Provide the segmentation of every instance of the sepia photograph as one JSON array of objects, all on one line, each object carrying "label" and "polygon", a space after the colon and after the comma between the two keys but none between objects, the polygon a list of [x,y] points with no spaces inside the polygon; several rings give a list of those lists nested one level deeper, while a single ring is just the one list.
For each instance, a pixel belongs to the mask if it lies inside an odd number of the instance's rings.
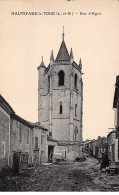
[{"label": "sepia photograph", "polygon": [[0,192],[119,192],[119,53],[119,0],[49,0],[0,0]]}]

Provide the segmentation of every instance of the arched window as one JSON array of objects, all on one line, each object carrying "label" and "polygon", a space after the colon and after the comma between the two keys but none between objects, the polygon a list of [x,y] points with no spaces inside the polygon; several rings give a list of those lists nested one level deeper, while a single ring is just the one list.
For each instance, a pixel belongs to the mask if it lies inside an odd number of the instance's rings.
[{"label": "arched window", "polygon": [[77,116],[77,104],[75,104],[75,116]]},{"label": "arched window", "polygon": [[50,89],[50,76],[48,74],[48,92]]},{"label": "arched window", "polygon": [[62,114],[62,102],[60,102],[60,108],[59,113]]},{"label": "arched window", "polygon": [[62,70],[58,73],[59,79],[59,86],[63,86],[64,84],[64,78],[65,74],[63,70]]},{"label": "arched window", "polygon": [[78,129],[76,125],[74,132],[77,133],[78,133]]},{"label": "arched window", "polygon": [[76,90],[77,88],[77,72],[74,77],[74,86]]}]

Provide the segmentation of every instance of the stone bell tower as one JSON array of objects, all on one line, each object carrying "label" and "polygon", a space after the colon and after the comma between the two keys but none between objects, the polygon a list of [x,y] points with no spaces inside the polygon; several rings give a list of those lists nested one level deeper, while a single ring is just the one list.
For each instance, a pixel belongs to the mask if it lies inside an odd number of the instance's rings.
[{"label": "stone bell tower", "polygon": [[81,58],[78,65],[74,60],[72,47],[69,55],[64,39],[64,32],[63,30],[61,46],[55,60],[54,58],[53,51],[51,52],[50,61],[49,65],[46,67],[43,60],[38,68],[38,79],[39,77],[38,86],[38,120],[41,124],[49,129],[49,135],[58,141],[58,152],[61,152],[64,157],[68,159],[73,159],[77,156],[81,156],[82,129],[82,125],[83,103],[83,93],[82,70],[82,65]]}]

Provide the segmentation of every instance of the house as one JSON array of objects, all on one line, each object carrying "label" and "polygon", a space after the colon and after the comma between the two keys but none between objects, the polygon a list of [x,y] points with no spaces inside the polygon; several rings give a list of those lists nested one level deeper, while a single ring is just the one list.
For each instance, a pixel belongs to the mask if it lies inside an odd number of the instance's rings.
[{"label": "house", "polygon": [[114,174],[114,173],[118,172],[119,174],[119,74],[116,78],[115,90],[114,95],[113,104],[113,108],[115,112],[115,117],[114,126],[115,126],[114,130],[110,132],[107,136],[108,149],[108,153],[109,163],[110,173]]},{"label": "house", "polygon": [[10,167],[14,169],[15,172],[18,172],[22,170],[27,168],[30,165],[37,165],[48,161],[48,154],[47,135],[48,129],[45,128],[38,123],[32,123],[24,119],[17,115],[5,99],[0,95],[0,171],[4,168]]},{"label": "house", "polygon": [[13,115],[14,111],[5,99],[0,95],[0,172],[3,168],[8,167],[9,167],[10,163],[9,161],[10,157],[10,143],[11,145],[10,140],[11,142],[10,137],[10,117],[12,113]]},{"label": "house", "polygon": [[[22,170],[22,169],[26,168],[30,165],[37,165],[44,162],[47,162],[48,157],[47,146],[47,129],[39,125],[41,124],[37,123],[32,123],[28,121],[27,121],[15,114],[14,113],[11,117],[11,133],[10,140],[11,138],[10,151],[11,149],[10,157],[11,167]],[[17,166],[18,164],[18,168]]]},{"label": "house", "polygon": [[116,78],[115,90],[113,104],[113,108],[115,112],[115,122],[116,136],[116,144],[115,148],[116,146],[115,161],[118,162],[119,162],[119,74]]},{"label": "house", "polygon": [[99,135],[96,141],[95,148],[95,152],[94,156],[98,159],[102,159],[104,154],[108,153],[107,152],[107,138],[105,137],[101,137]]},{"label": "house", "polygon": [[41,126],[40,125],[37,121],[37,123],[34,123],[33,134],[33,164],[35,165],[39,165],[37,164],[48,162],[48,149],[47,134],[48,129],[45,128]]},{"label": "house", "polygon": [[11,114],[11,118],[10,135],[10,166],[17,170],[25,168],[29,165],[27,164],[32,164],[33,152],[32,145],[33,145],[32,141],[33,137],[33,125],[29,122],[27,121],[15,114],[13,114],[12,116]]},{"label": "house", "polygon": [[101,137],[99,135],[97,139],[89,140],[87,140],[83,141],[83,155],[84,153],[88,155],[89,155],[98,159],[102,159],[104,154],[107,152],[107,141],[106,137]]},{"label": "house", "polygon": [[107,136],[108,151],[108,154],[109,162],[116,162],[117,150],[116,146],[117,146],[116,131],[114,130],[115,131],[111,131]]},{"label": "house", "polygon": [[93,156],[93,150],[92,145],[93,147],[92,143],[96,140],[88,140],[88,139],[82,142],[82,155],[85,156],[90,156],[88,155]]}]

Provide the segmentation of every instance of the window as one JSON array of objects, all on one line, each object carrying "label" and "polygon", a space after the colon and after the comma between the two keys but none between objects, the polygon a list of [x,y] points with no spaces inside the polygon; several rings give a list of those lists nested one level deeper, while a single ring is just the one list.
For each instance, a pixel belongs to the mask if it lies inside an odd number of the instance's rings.
[{"label": "window", "polygon": [[63,70],[62,70],[58,73],[59,79],[59,86],[63,86],[64,84],[64,78],[65,74]]},{"label": "window", "polygon": [[5,157],[5,142],[2,142],[1,151],[1,157]]},{"label": "window", "polygon": [[75,133],[78,133],[78,129],[76,125],[74,132],[75,130]]},{"label": "window", "polygon": [[38,137],[35,137],[35,148],[38,148]]},{"label": "window", "polygon": [[19,141],[22,142],[22,131],[23,127],[21,123],[19,126]]},{"label": "window", "polygon": [[76,141],[76,133],[74,133],[74,141]]},{"label": "window", "polygon": [[41,135],[41,145],[45,144],[44,143],[44,135]]},{"label": "window", "polygon": [[66,150],[65,152],[65,160],[66,158]]},{"label": "window", "polygon": [[77,88],[77,74],[75,74],[74,80],[74,84],[76,90]]},{"label": "window", "polygon": [[29,143],[29,129],[27,127],[26,132],[26,141],[28,145]]},{"label": "window", "polygon": [[60,102],[60,108],[59,113],[62,114],[62,102]]},{"label": "window", "polygon": [[50,91],[50,76],[48,74],[48,91]]},{"label": "window", "polygon": [[74,141],[76,141],[78,130],[77,125],[74,130]]},{"label": "window", "polygon": [[75,116],[77,116],[77,104],[75,104]]},{"label": "window", "polygon": [[49,136],[53,137],[52,136],[52,132],[49,132]]}]

